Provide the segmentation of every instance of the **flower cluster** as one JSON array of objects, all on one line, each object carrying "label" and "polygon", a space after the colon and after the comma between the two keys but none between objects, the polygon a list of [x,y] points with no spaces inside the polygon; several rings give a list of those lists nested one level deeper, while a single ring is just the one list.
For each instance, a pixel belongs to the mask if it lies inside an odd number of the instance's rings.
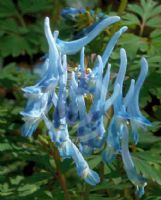
[{"label": "flower cluster", "polygon": [[[36,85],[23,88],[25,95],[28,99],[26,107],[22,113],[25,123],[22,128],[22,132],[24,136],[31,136],[36,129],[40,121],[44,121],[51,139],[59,150],[60,155],[63,159],[72,158],[76,165],[78,175],[84,179],[88,183],[95,186],[100,180],[99,176],[95,171],[91,170],[83,156],[92,154],[97,151],[101,151],[105,147],[101,158],[106,162],[111,162],[117,154],[121,155],[126,172],[129,179],[136,187],[136,192],[139,197],[143,195],[146,182],[145,178],[137,174],[133,161],[132,161],[128,146],[128,135],[130,131],[133,136],[134,143],[137,144],[138,140],[138,133],[139,129],[150,125],[150,123],[141,113],[139,107],[139,93],[148,71],[148,64],[144,57],[141,60],[141,69],[140,74],[137,80],[132,80],[127,95],[123,91],[123,82],[125,77],[127,62],[126,51],[123,49],[120,50],[120,67],[115,81],[113,87],[113,91],[109,91],[110,77],[111,64],[108,61],[111,54],[119,38],[127,29],[127,27],[123,27],[115,33],[107,45],[102,56],[97,56],[97,60],[92,69],[86,69],[84,57],[85,46],[90,42],[102,31],[108,26],[114,24],[121,19],[117,16],[111,17],[107,16],[97,24],[88,34],[81,38],[73,41],[66,42],[58,38],[59,31],[51,32],[49,18],[45,17],[44,28],[49,47],[48,55],[43,65],[42,79]],[[75,71],[68,73],[67,56],[79,52],[80,50],[80,64]],[[113,108],[113,114],[108,129],[105,129],[104,120],[105,115],[112,106]],[[77,130],[77,143],[75,144],[70,136],[69,129],[71,126],[75,126]],[[92,99],[90,108],[86,108],[86,99],[89,95]],[[54,107],[54,112],[51,120],[48,114],[52,107]]]}]

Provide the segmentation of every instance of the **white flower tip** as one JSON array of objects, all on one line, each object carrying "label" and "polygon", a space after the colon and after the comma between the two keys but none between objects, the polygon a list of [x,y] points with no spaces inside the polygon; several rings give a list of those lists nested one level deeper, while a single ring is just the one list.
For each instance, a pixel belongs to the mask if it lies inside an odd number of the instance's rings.
[{"label": "white flower tip", "polygon": [[84,179],[87,177],[90,171],[89,167],[86,167],[82,172],[81,177]]},{"label": "white flower tip", "polygon": [[115,21],[116,22],[120,21],[122,19],[118,16],[112,16],[111,19],[112,17]]},{"label": "white flower tip", "polygon": [[135,80],[133,78],[131,81],[131,84],[135,85],[133,84],[135,84]]},{"label": "white flower tip", "polygon": [[120,32],[124,32],[128,30],[128,27],[127,26],[123,26],[120,30],[122,31]]},{"label": "white flower tip", "polygon": [[54,31],[53,35],[55,39],[56,40],[57,40],[59,33],[59,31],[57,30],[55,31]]},{"label": "white flower tip", "polygon": [[108,70],[109,72],[111,68],[111,64],[109,63],[108,63]]},{"label": "white flower tip", "polygon": [[148,65],[147,61],[145,57],[142,57],[141,59],[141,63],[144,64]]},{"label": "white flower tip", "polygon": [[148,63],[145,57],[142,57],[140,62],[141,64],[142,72],[143,70],[146,75],[148,72]]},{"label": "white flower tip", "polygon": [[49,17],[45,17],[44,23],[46,24],[44,25],[48,25],[50,21]]},{"label": "white flower tip", "polygon": [[103,64],[102,58],[99,54],[97,57],[99,64],[100,65],[102,66]]},{"label": "white flower tip", "polygon": [[120,57],[123,56],[125,57],[126,55],[126,50],[123,48],[121,48],[120,51]]}]

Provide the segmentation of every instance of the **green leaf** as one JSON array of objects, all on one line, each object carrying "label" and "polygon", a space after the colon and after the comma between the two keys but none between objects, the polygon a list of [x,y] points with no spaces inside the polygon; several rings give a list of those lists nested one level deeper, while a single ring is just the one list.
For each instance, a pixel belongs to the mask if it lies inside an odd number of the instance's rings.
[{"label": "green leaf", "polygon": [[101,155],[96,155],[98,156],[92,156],[92,157],[89,161],[88,159],[88,163],[91,169],[94,169],[102,160]]},{"label": "green leaf", "polygon": [[0,18],[8,17],[17,15],[17,12],[14,5],[12,0],[4,0],[0,1]]},{"label": "green leaf", "polygon": [[8,150],[12,150],[13,149],[11,145],[12,144],[6,143],[0,143],[0,152],[7,151]]},{"label": "green leaf", "polygon": [[139,157],[134,157],[133,155],[133,157],[135,164],[136,167],[138,171],[139,171],[146,177],[156,182],[161,185],[161,171],[153,167],[147,162],[138,158]]},{"label": "green leaf", "polygon": [[158,28],[160,28],[161,20],[161,18],[157,16],[158,17],[155,17],[150,19],[146,22],[146,26]]},{"label": "green leaf", "polygon": [[161,151],[159,152],[158,153],[155,149],[153,150],[140,152],[134,153],[132,154],[135,155],[137,157],[138,157],[143,160],[146,160],[147,162],[151,162],[159,164],[161,164],[161,162],[160,155]]},{"label": "green leaf", "polygon": [[155,37],[161,36],[161,29],[156,29],[150,33],[150,37],[153,38],[157,38]]},{"label": "green leaf", "polygon": [[123,16],[123,20],[124,20],[126,21],[122,23],[125,23],[123,24],[127,26],[138,25],[140,24],[140,20],[139,19],[135,14],[131,13],[127,13]]},{"label": "green leaf", "polygon": [[17,33],[17,32],[19,28],[18,24],[17,24],[16,20],[10,18],[5,20],[0,20],[0,24],[1,30],[5,31],[6,32],[10,32]]},{"label": "green leaf", "polygon": [[[154,111],[156,116],[158,120],[161,119],[161,106],[160,105],[156,105],[154,106],[153,107],[153,111]],[[159,96],[161,100],[161,91],[160,89],[160,93]]]},{"label": "green leaf", "polygon": [[19,6],[23,14],[32,13],[38,13],[46,10],[50,10],[51,9],[53,5],[52,6],[52,1],[50,0],[31,0],[25,1],[27,0],[23,0],[19,1]]},{"label": "green leaf", "polygon": [[22,37],[17,35],[11,35],[3,37],[3,41],[1,38],[0,45],[0,50],[2,55],[0,56],[7,56],[11,54],[13,55],[11,56],[17,56],[21,54],[25,54],[25,51],[30,52],[30,47],[26,40]]},{"label": "green leaf", "polygon": [[161,12],[161,5],[157,5],[154,9],[151,10],[150,16],[152,17],[160,14]]},{"label": "green leaf", "polygon": [[[140,37],[137,36],[131,33],[125,33],[121,38],[119,43],[124,46],[124,47],[128,53],[128,55],[129,57],[133,57],[134,58],[137,52],[140,47]],[[136,45],[133,45],[134,44]]]},{"label": "green leaf", "polygon": [[128,6],[128,10],[133,12],[133,13],[137,14],[141,17],[142,17],[143,11],[142,7],[138,6],[140,5],[134,4],[129,4]]}]

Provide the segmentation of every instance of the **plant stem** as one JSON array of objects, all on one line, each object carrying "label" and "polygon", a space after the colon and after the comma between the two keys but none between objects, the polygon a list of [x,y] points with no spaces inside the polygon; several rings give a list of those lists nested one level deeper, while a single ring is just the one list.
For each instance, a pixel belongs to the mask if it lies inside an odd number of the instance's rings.
[{"label": "plant stem", "polygon": [[144,31],[145,23],[144,21],[143,21],[140,26],[140,31],[139,35],[142,36]]},{"label": "plant stem", "polygon": [[52,154],[56,165],[56,168],[58,180],[64,192],[65,200],[71,200],[70,195],[68,191],[65,177],[61,172],[60,167],[60,157],[58,152],[56,148],[55,147],[53,152],[52,150]]},{"label": "plant stem", "polygon": [[88,200],[89,198],[89,188],[87,184],[85,184],[85,186],[83,194],[83,200]]},{"label": "plant stem", "polygon": [[16,15],[19,21],[24,28],[26,28],[26,26],[25,22],[23,18],[19,13],[18,11],[17,11]]},{"label": "plant stem", "polygon": [[[128,2],[128,0],[121,0],[120,3],[119,7],[117,12],[118,16],[122,16],[127,6]],[[120,25],[120,22],[117,22],[113,27],[111,33],[112,36],[118,29]]]},{"label": "plant stem", "polygon": [[126,8],[128,1],[129,0],[121,0],[120,7],[119,5],[118,11],[118,15],[121,16]]},{"label": "plant stem", "polygon": [[101,183],[104,179],[104,163],[102,161],[100,164],[100,175]]},{"label": "plant stem", "polygon": [[47,140],[43,136],[39,135],[39,138],[44,147],[47,149],[50,147],[51,150],[50,153],[53,157],[55,162],[57,175],[58,180],[64,192],[65,200],[71,200],[70,195],[68,191],[65,177],[61,172],[60,167],[60,158],[58,150],[57,150],[53,144],[54,143],[52,143]]}]

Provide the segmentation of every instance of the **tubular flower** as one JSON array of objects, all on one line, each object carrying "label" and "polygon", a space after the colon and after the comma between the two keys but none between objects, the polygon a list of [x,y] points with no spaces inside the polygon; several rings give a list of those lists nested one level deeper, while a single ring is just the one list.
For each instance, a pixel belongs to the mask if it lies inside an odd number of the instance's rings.
[{"label": "tubular flower", "polygon": [[125,170],[129,179],[136,187],[136,193],[140,198],[144,193],[144,187],[147,185],[146,178],[145,178],[142,176],[138,175],[134,166],[134,164],[130,155],[130,153],[128,147],[128,129],[127,125],[121,125],[120,130],[121,138],[121,154],[124,165]]},{"label": "tubular flower", "polygon": [[98,35],[106,28],[111,25],[119,21],[120,19],[121,18],[117,16],[113,16],[111,17],[107,17],[99,22],[94,28],[94,29],[90,31],[87,35],[82,38],[72,41],[67,42],[59,39],[57,37],[57,43],[58,47],[62,53],[63,54],[65,54],[69,55],[74,54],[81,50],[82,48],[83,47],[89,43]]},{"label": "tubular flower", "polygon": [[[139,97],[140,91],[148,71],[148,65],[144,57],[141,60],[141,71],[137,80],[132,79],[128,92],[124,96],[123,87],[127,65],[127,59],[126,52],[122,47],[120,51],[120,67],[112,90],[110,89],[112,84],[110,77],[111,65],[108,61],[111,54],[119,38],[127,29],[127,27],[123,27],[115,33],[107,45],[102,56],[98,56],[93,68],[87,71],[84,60],[85,60],[85,46],[90,42],[102,31],[108,26],[120,20],[118,16],[110,17],[106,16],[101,20],[85,36],[80,39],[68,42],[58,39],[59,31],[51,32],[48,16],[45,18],[44,27],[46,39],[48,40],[49,52],[45,57],[45,61],[42,67],[41,79],[36,85],[23,88],[25,95],[28,99],[26,107],[21,114],[25,122],[22,128],[22,132],[24,136],[31,136],[38,126],[40,121],[43,120],[48,130],[49,137],[58,149],[62,159],[72,158],[75,163],[78,175],[84,179],[88,183],[95,186],[100,180],[99,176],[95,171],[91,170],[83,156],[91,154],[102,150],[106,144],[106,147],[103,153],[103,160],[107,162],[111,162],[117,154],[121,155],[126,173],[129,179],[137,188],[136,193],[139,197],[143,195],[146,182],[145,178],[137,174],[133,161],[132,161],[128,147],[128,131],[132,132],[135,144],[138,142],[138,135],[139,129],[151,124],[141,113],[139,106]],[[77,72],[68,73],[67,67],[67,55],[76,53],[80,50],[80,63],[77,68]],[[113,115],[107,129],[104,122],[105,115],[112,106],[113,108]],[[70,135],[69,128],[76,127],[75,129],[77,140],[77,144],[74,143]],[[91,104],[89,109],[86,104],[86,98],[91,95]],[[71,9],[63,12],[69,12],[75,14],[78,10]],[[50,119],[52,106],[54,111]],[[77,12],[85,12],[83,9]]]},{"label": "tubular flower", "polygon": [[119,93],[119,83],[117,86],[112,96],[107,100],[106,99],[110,75],[110,65],[109,67],[103,79],[103,65],[102,60],[100,56],[98,56],[99,65],[98,66],[99,70],[98,71],[97,78],[94,95],[93,96],[93,103],[88,113],[87,114],[83,96],[81,95],[78,96],[78,104],[80,120],[79,124],[78,133],[78,139],[79,137],[81,144],[83,150],[83,148],[84,144],[87,148],[85,149],[91,149],[99,148],[101,147],[103,143],[104,135],[105,130],[103,120],[104,115],[112,105],[116,99]]}]

